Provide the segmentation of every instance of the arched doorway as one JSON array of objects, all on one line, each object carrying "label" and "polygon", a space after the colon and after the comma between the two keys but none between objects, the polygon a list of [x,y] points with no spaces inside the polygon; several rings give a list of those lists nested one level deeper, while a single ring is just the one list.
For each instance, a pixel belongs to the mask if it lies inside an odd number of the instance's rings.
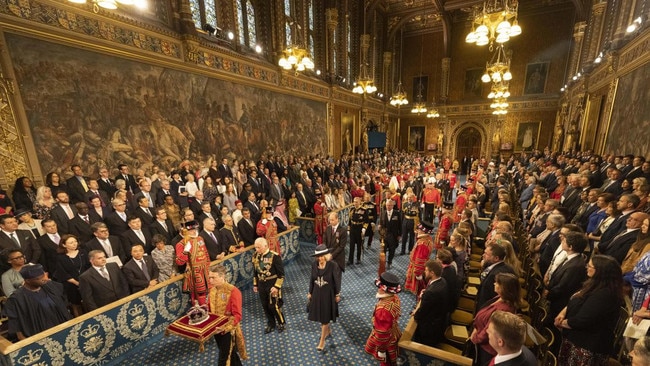
[{"label": "arched doorway", "polygon": [[468,126],[460,131],[457,136],[456,153],[456,157],[460,162],[465,157],[472,157],[479,158],[481,154],[482,139],[481,134],[478,129],[472,126]]}]

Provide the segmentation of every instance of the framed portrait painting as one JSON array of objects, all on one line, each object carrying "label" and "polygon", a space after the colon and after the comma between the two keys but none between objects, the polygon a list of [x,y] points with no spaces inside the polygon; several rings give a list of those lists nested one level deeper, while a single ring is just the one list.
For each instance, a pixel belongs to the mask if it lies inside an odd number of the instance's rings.
[{"label": "framed portrait painting", "polygon": [[351,113],[341,113],[341,154],[349,154],[353,152],[354,148],[354,133],[355,119],[355,115]]},{"label": "framed portrait painting", "polygon": [[538,122],[520,122],[518,126],[517,133],[517,138],[515,148],[516,151],[530,151],[537,148],[537,142],[538,144],[541,122],[537,121]]},{"label": "framed portrait painting", "polygon": [[481,78],[485,70],[484,68],[471,68],[466,70],[465,76],[464,93],[464,98],[480,97],[482,96],[483,84]]},{"label": "framed portrait painting", "polygon": [[535,94],[544,94],[545,89],[549,66],[549,62],[538,62],[536,63],[529,63],[526,68],[525,84],[524,91],[524,95]]},{"label": "framed portrait painting", "polygon": [[425,142],[426,126],[409,126],[408,135],[408,151],[425,151]]}]

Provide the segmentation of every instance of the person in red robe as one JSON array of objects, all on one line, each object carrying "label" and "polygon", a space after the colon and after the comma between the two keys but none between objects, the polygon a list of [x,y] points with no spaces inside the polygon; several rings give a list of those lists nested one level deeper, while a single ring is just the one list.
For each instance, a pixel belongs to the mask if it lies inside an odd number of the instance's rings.
[{"label": "person in red robe", "polygon": [[467,187],[465,185],[461,185],[455,202],[453,218],[455,223],[460,222],[463,212],[467,206],[468,197],[466,191]]},{"label": "person in red robe", "polygon": [[410,261],[406,273],[405,289],[411,292],[418,296],[426,286],[424,278],[424,274],[425,264],[429,257],[433,248],[433,241],[431,235],[433,232],[433,224],[423,221],[417,226],[417,242],[410,254]]},{"label": "person in red robe", "polygon": [[398,343],[401,336],[398,321],[401,314],[400,300],[397,294],[401,291],[400,281],[396,275],[390,272],[385,272],[374,282],[378,289],[376,296],[378,300],[374,310],[372,319],[373,327],[372,331],[365,345],[365,352],[373,356],[376,360],[380,361],[380,366],[396,365],[396,361],[399,354]]},{"label": "person in red robe", "polygon": [[449,241],[449,233],[454,222],[452,214],[453,204],[450,202],[445,202],[442,206],[442,214],[434,243],[434,250],[438,250],[445,246]]},{"label": "person in red robe", "polygon": [[178,266],[186,265],[185,278],[183,285],[183,291],[190,293],[192,305],[197,302],[202,306],[207,304],[208,283],[210,259],[208,251],[202,238],[198,234],[199,223],[195,221],[189,221],[184,224],[184,229],[188,231],[184,238],[176,244],[176,262]]},{"label": "person in red robe", "polygon": [[324,232],[328,225],[328,212],[326,204],[323,200],[322,193],[320,189],[315,189],[314,193],[317,199],[316,203],[314,205],[315,220],[314,225],[314,230],[317,237],[317,245],[322,244]]},{"label": "person in red robe", "polygon": [[280,243],[278,237],[278,226],[273,216],[273,210],[268,206],[265,211],[263,211],[262,215],[261,220],[257,223],[256,232],[258,236],[263,237],[267,240],[270,250],[280,255],[281,251]]}]

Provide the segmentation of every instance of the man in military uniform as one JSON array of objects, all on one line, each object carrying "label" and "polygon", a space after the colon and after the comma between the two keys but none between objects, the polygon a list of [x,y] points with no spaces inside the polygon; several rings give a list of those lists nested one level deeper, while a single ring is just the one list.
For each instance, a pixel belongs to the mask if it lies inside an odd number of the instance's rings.
[{"label": "man in military uniform", "polygon": [[368,221],[368,209],[362,206],[360,197],[355,197],[353,201],[354,206],[350,211],[350,247],[347,264],[349,265],[353,264],[355,248],[357,252],[357,264],[361,264],[361,253],[363,249],[363,238],[367,229],[370,224]]},{"label": "man in military uniform", "polygon": [[374,235],[374,227],[376,223],[377,215],[377,210],[376,205],[371,199],[371,195],[368,193],[364,193],[364,200],[362,204],[363,208],[366,209],[368,226],[366,227],[365,236],[368,236],[367,248],[370,248]]},{"label": "man in military uniform", "polygon": [[401,234],[401,230],[402,226],[401,221],[401,213],[398,209],[394,209],[395,202],[389,199],[387,199],[385,204],[386,206],[380,217],[380,228],[385,230],[384,240],[385,246],[384,251],[387,252],[387,269],[390,269],[392,264],[396,249],[398,245]]},{"label": "man in military uniform", "polygon": [[450,196],[451,188],[451,183],[447,171],[441,169],[437,176],[438,178],[435,186],[441,193],[441,199],[445,201],[449,201],[448,196]]},{"label": "man in military uniform", "polygon": [[404,197],[402,208],[403,215],[402,226],[402,242],[401,255],[406,254],[407,240],[408,242],[408,249],[409,253],[413,249],[415,236],[414,227],[416,219],[418,215],[418,203],[416,197],[411,190],[408,190]]},{"label": "man in military uniform", "polygon": [[424,210],[423,217],[423,221],[432,222],[434,221],[434,211],[436,206],[440,206],[441,198],[440,191],[434,186],[435,182],[435,178],[428,178],[426,186],[422,194],[422,201]]},{"label": "man in military uniform", "polygon": [[268,241],[264,238],[257,238],[254,243],[255,249],[255,253],[253,256],[253,266],[255,274],[253,281],[253,291],[259,294],[261,303],[267,318],[267,325],[265,329],[265,334],[272,332],[277,327],[279,333],[285,331],[285,319],[282,310],[283,301],[281,291],[284,279],[284,271],[282,259],[277,253],[269,250]]}]

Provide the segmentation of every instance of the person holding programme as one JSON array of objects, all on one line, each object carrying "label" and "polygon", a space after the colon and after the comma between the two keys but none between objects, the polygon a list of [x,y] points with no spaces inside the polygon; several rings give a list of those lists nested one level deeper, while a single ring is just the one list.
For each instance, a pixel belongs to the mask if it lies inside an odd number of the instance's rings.
[{"label": "person holding programme", "polygon": [[226,269],[222,264],[218,264],[210,268],[209,278],[210,288],[208,299],[209,311],[214,314],[227,317],[228,321],[220,327],[220,331],[215,334],[214,338],[219,350],[218,366],[242,366],[241,359],[245,360],[248,358],[244,339],[240,323],[242,318],[242,295],[239,289],[226,281]]},{"label": "person holding programme", "polygon": [[130,294],[128,284],[124,275],[116,263],[107,263],[106,258],[106,254],[101,250],[91,250],[88,255],[91,266],[79,276],[79,292],[80,290],[83,305],[86,311],[89,312],[125,297]]},{"label": "person holding programme", "polygon": [[563,339],[558,358],[558,365],[601,365],[606,363],[613,349],[614,337],[614,332],[619,316],[619,309],[623,303],[623,284],[621,268],[618,262],[612,257],[601,255],[594,255],[587,265],[587,279],[580,290],[572,296],[567,305],[555,319],[555,326],[562,330]]},{"label": "person holding programme", "polygon": [[374,310],[372,319],[373,329],[365,344],[365,352],[373,356],[376,360],[380,361],[381,366],[395,365],[399,354],[398,343],[401,336],[398,321],[401,314],[400,300],[397,294],[401,292],[401,288],[399,278],[394,274],[390,272],[385,272],[374,282],[378,289],[376,296],[378,300]]},{"label": "person holding programme", "polygon": [[341,299],[340,295],[341,283],[341,272],[337,264],[331,260],[330,250],[323,244],[316,246],[313,256],[317,258],[312,264],[312,268],[309,286],[309,292],[307,296],[309,303],[309,312],[308,319],[312,321],[316,321],[321,323],[321,335],[317,348],[318,352],[323,350],[326,339],[331,336],[330,322],[335,321],[338,316],[338,303]]},{"label": "person holding programme", "polygon": [[253,291],[259,294],[260,301],[267,317],[267,325],[265,329],[265,334],[272,332],[277,327],[279,334],[285,330],[285,320],[282,309],[283,302],[282,295],[282,288],[284,280],[284,268],[281,256],[269,249],[268,242],[263,238],[257,238],[254,243],[255,249],[255,253],[253,256],[253,267],[254,271],[253,284]]}]

